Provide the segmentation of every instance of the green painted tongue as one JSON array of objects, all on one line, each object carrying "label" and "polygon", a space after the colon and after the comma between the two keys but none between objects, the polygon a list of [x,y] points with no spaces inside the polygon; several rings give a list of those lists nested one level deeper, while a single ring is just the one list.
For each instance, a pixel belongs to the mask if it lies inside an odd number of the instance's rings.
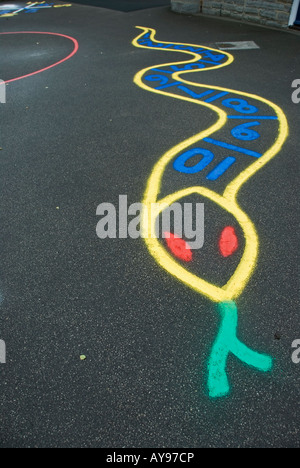
[{"label": "green painted tongue", "polygon": [[212,349],[208,364],[208,389],[210,398],[216,398],[228,395],[230,390],[230,386],[226,371],[227,360],[230,352],[243,362],[248,365],[263,372],[271,371],[273,364],[273,360],[270,356],[253,351],[244,344],[240,342],[237,336],[238,314],[236,303],[232,301],[218,303],[218,310],[222,319],[219,332]]}]

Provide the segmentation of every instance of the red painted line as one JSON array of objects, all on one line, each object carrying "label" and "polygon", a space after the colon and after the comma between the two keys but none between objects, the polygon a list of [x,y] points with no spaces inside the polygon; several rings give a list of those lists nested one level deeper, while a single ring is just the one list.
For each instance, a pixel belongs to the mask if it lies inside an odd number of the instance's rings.
[{"label": "red painted line", "polygon": [[48,70],[59,65],[72,58],[77,52],[79,48],[79,45],[77,40],[70,36],[64,35],[65,34],[46,32],[24,31],[21,31],[17,32],[8,32],[0,33],[0,35],[21,34],[40,34],[57,36],[65,38],[72,41],[74,45],[74,49],[73,50],[68,56],[57,62],[49,66],[28,74],[18,77],[5,81],[5,83],[9,83],[26,78],[30,77]]}]

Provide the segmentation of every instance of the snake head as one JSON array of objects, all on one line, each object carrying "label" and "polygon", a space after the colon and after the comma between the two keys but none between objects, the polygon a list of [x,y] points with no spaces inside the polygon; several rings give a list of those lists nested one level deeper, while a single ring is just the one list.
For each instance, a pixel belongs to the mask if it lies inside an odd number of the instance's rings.
[{"label": "snake head", "polygon": [[[250,219],[238,205],[236,201],[225,197],[203,187],[191,187],[168,196],[159,202],[155,213],[144,203],[144,212],[142,218],[142,229],[144,239],[151,254],[162,267],[179,280],[198,292],[206,296],[213,301],[218,302],[235,300],[241,294],[250,278],[256,263],[258,251],[258,238],[254,227]],[[161,236],[157,234],[157,223],[162,213],[176,203],[184,203],[192,198],[202,203],[205,209],[205,228],[209,233],[204,242],[204,247],[194,251],[190,243],[175,232],[170,231]]]}]

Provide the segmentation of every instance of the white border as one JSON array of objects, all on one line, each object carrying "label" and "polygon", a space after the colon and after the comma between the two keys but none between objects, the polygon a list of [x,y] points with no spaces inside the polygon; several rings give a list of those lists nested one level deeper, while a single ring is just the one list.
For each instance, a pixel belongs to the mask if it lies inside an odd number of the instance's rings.
[{"label": "white border", "polygon": [[295,22],[297,15],[298,9],[300,4],[300,0],[294,0],[294,2],[291,11],[289,22],[289,26],[293,26]]}]

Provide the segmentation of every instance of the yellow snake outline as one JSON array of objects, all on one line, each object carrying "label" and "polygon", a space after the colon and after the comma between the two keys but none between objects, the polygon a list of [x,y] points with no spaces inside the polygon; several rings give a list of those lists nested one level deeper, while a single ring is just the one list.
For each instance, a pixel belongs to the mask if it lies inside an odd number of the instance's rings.
[{"label": "yellow snake outline", "polygon": [[[167,71],[175,83],[167,84],[168,88],[179,83],[221,91],[220,95],[234,94],[256,100],[270,107],[277,117],[256,117],[260,118],[271,118],[278,121],[278,133],[274,143],[263,155],[258,155],[258,159],[245,169],[229,183],[221,195],[203,186],[189,187],[159,199],[162,178],[169,163],[181,152],[202,140],[207,138],[225,126],[230,117],[226,112],[210,102],[201,101],[185,96],[163,91],[162,89],[154,89],[144,83],[143,78],[149,70],[154,71],[155,65],[139,71],[133,79],[136,85],[148,91],[194,103],[213,110],[218,116],[218,120],[208,128],[176,145],[164,154],[155,165],[148,180],[143,200],[143,209],[141,223],[142,236],[150,253],[159,265],[190,288],[216,302],[218,311],[221,317],[219,332],[213,345],[207,365],[207,385],[209,398],[217,398],[227,396],[231,390],[226,370],[228,357],[230,353],[249,366],[262,372],[269,372],[273,366],[273,359],[268,355],[255,351],[240,341],[237,335],[238,317],[238,309],[234,300],[239,296],[246,286],[256,265],[259,248],[259,240],[254,224],[238,204],[237,197],[239,190],[251,177],[268,163],[281,149],[288,136],[289,132],[286,116],[278,106],[266,99],[253,94],[238,91],[216,86],[198,84],[181,78],[182,74],[209,70],[223,67],[232,63],[234,59],[232,55],[222,51],[223,56],[227,57],[227,62],[198,70],[193,70],[186,64],[193,64],[200,69],[201,54],[196,53],[198,47],[219,53],[219,50],[191,44],[184,44],[161,42],[155,40],[156,31],[152,28],[138,27],[143,32],[132,42],[135,47],[154,49],[160,47],[169,52],[181,52],[192,55],[192,60],[157,65],[161,69],[168,66],[178,69],[178,65],[185,65],[184,70],[173,72]],[[218,287],[191,273],[178,263],[164,248],[157,238],[155,230],[157,217],[167,207],[192,194],[197,194],[210,200],[232,215],[242,228],[245,240],[244,253],[233,275],[224,287]],[[245,152],[245,148],[239,148],[210,138],[209,143]],[[150,42],[160,44],[156,47],[146,46],[138,42],[146,33]],[[232,115],[231,118],[241,118]],[[202,94],[194,96],[200,98]],[[211,101],[218,99],[214,97]],[[190,50],[186,50],[187,45]],[[246,100],[236,100],[241,102]]]},{"label": "yellow snake outline", "polygon": [[[215,302],[229,301],[235,299],[241,294],[250,278],[255,267],[259,248],[259,242],[255,227],[249,217],[245,214],[236,201],[237,195],[242,186],[257,172],[269,162],[281,149],[288,136],[289,131],[286,117],[282,110],[275,104],[268,100],[259,96],[222,87],[208,85],[211,89],[230,92],[260,101],[273,109],[278,117],[279,127],[278,136],[272,147],[228,184],[222,196],[210,190],[200,186],[186,189],[167,197],[162,200],[158,200],[162,177],[167,166],[178,153],[221,129],[227,123],[227,113],[215,105],[184,96],[151,88],[142,81],[143,76],[156,66],[152,65],[138,72],[134,78],[135,84],[148,91],[183,100],[207,107],[217,113],[218,117],[217,122],[207,129],[195,135],[176,145],[164,154],[155,165],[149,178],[143,200],[144,209],[141,224],[142,234],[149,251],[158,263],[175,277],[196,291],[208,297]],[[156,218],[161,210],[157,211],[156,216],[151,216],[151,205],[157,203],[162,204],[171,203],[191,193],[198,193],[208,198],[219,205],[234,216],[242,227],[245,238],[245,252],[235,272],[225,286],[220,288],[205,281],[185,269],[168,254],[154,235]],[[136,26],[143,31],[132,43],[135,47],[157,50],[155,47],[139,45],[138,40],[149,31],[151,42],[169,45],[168,42],[156,41],[155,37],[156,33],[155,29]],[[162,49],[168,52],[179,52],[191,55],[195,58],[185,61],[159,64],[159,67],[192,63],[201,59],[201,54],[185,50]],[[185,80],[180,77],[182,74],[199,72],[197,69],[172,73],[172,79],[198,87],[209,87],[207,86]],[[221,68],[231,64],[234,60],[233,56],[227,52],[221,51],[229,58],[225,63],[212,67],[208,67],[202,71]],[[218,50],[201,46],[201,48],[215,51],[221,53]],[[193,44],[183,44],[192,47],[200,47]],[[175,42],[171,44],[183,45]]]}]

